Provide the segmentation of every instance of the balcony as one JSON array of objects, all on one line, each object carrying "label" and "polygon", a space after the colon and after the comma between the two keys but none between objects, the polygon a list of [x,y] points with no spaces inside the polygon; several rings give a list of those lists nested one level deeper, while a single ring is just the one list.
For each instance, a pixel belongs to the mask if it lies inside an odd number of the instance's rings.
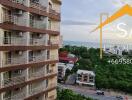
[{"label": "balcony", "polygon": [[41,55],[37,56],[29,57],[29,61],[30,63],[34,62],[38,62],[45,61],[46,56]]},{"label": "balcony", "polygon": [[14,86],[12,85],[19,84],[25,82],[26,77],[24,76],[20,76],[22,75],[19,76],[6,79],[4,79],[2,83],[3,85],[3,87]]},{"label": "balcony", "polygon": [[35,71],[37,72],[31,73],[29,75],[29,79],[33,79],[38,78],[45,76],[45,72],[42,70],[38,71]]},{"label": "balcony", "polygon": [[60,16],[60,13],[57,12],[51,8],[49,8],[49,14],[57,16]]},{"label": "balcony", "polygon": [[7,1],[11,1],[11,2],[23,5],[25,5],[25,0],[9,0]]},{"label": "balcony", "polygon": [[10,24],[14,24],[22,26],[26,26],[26,19],[20,17],[16,15],[14,15],[4,14],[3,19],[3,23]]},{"label": "balcony", "polygon": [[46,89],[45,86],[41,85],[38,86],[38,87],[30,89],[29,92],[30,97],[31,96],[41,92],[45,90]]},{"label": "balcony", "polygon": [[62,0],[52,0],[52,2],[61,4],[62,2]]},{"label": "balcony", "polygon": [[24,100],[24,99],[26,96],[26,92],[22,91],[24,92],[20,92],[16,94],[3,98],[3,100]]},{"label": "balcony", "polygon": [[33,0],[30,0],[30,7],[33,8],[43,11],[45,11],[46,13],[47,8],[42,5],[36,0],[37,1]]},{"label": "balcony", "polygon": [[29,62],[31,63],[36,62],[47,61],[54,60],[58,60],[58,57],[57,59],[55,55],[50,55],[50,57],[47,56],[49,55],[42,56],[44,55],[39,55],[37,56],[29,57]]},{"label": "balcony", "polygon": [[49,45],[58,45],[59,43],[59,41],[55,40],[49,40]]},{"label": "balcony", "polygon": [[30,39],[30,45],[45,45],[46,44],[46,40],[42,39],[39,39],[34,38]]},{"label": "balcony", "polygon": [[[18,57],[14,57],[3,59],[2,63],[3,67],[7,67],[11,65],[15,65],[24,64],[26,63],[26,61],[24,57],[20,57],[16,56]],[[22,51],[19,52],[20,51],[17,51],[21,54],[22,54]]]},{"label": "balcony", "polygon": [[25,44],[25,40],[27,40],[19,37],[4,37],[3,44],[5,45],[9,45],[13,46],[16,45],[14,46],[19,45],[17,46],[24,45]]},{"label": "balcony", "polygon": [[46,29],[46,23],[43,23],[41,19],[40,21],[38,20],[34,20],[30,19],[30,26],[34,28],[42,29]]}]

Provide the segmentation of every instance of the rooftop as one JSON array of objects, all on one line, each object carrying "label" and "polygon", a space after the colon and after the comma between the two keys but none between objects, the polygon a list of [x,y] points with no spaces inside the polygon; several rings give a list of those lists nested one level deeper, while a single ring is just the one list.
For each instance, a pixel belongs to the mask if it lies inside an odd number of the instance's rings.
[{"label": "rooftop", "polygon": [[95,73],[93,71],[83,70],[79,70],[78,69],[77,74],[90,74],[94,76],[95,76]]}]

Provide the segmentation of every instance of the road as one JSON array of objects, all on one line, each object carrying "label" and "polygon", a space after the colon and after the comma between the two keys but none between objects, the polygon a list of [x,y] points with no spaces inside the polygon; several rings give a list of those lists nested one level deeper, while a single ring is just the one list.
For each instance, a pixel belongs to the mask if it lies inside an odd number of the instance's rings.
[{"label": "road", "polygon": [[[83,96],[94,98],[92,99],[103,100],[118,100],[115,96],[111,95],[107,92],[106,91],[104,96],[100,95],[97,95],[95,90],[90,90],[84,87],[74,86],[68,85],[64,85],[58,84],[59,87],[63,89],[69,89],[78,94],[85,95]],[[132,100],[132,98],[130,99],[127,100]]]},{"label": "road", "polygon": [[73,75],[69,75],[67,79],[65,84],[69,84],[70,85],[75,84],[76,78],[76,74],[71,74]]}]

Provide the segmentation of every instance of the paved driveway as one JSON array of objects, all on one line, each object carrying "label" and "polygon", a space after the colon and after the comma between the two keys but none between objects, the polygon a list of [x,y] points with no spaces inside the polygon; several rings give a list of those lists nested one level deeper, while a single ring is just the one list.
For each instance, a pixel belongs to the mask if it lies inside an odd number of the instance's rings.
[{"label": "paved driveway", "polygon": [[75,84],[76,78],[76,74],[71,74],[73,75],[69,75],[65,83],[66,84],[72,85]]}]

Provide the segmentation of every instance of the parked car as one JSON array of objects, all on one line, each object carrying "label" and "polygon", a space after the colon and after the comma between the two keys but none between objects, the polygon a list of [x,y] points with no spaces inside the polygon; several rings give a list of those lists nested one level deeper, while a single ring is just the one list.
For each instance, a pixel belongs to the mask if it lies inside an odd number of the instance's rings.
[{"label": "parked car", "polygon": [[117,100],[123,100],[125,99],[121,96],[116,96]]},{"label": "parked car", "polygon": [[99,95],[104,95],[104,91],[98,90],[96,90],[96,94]]}]

